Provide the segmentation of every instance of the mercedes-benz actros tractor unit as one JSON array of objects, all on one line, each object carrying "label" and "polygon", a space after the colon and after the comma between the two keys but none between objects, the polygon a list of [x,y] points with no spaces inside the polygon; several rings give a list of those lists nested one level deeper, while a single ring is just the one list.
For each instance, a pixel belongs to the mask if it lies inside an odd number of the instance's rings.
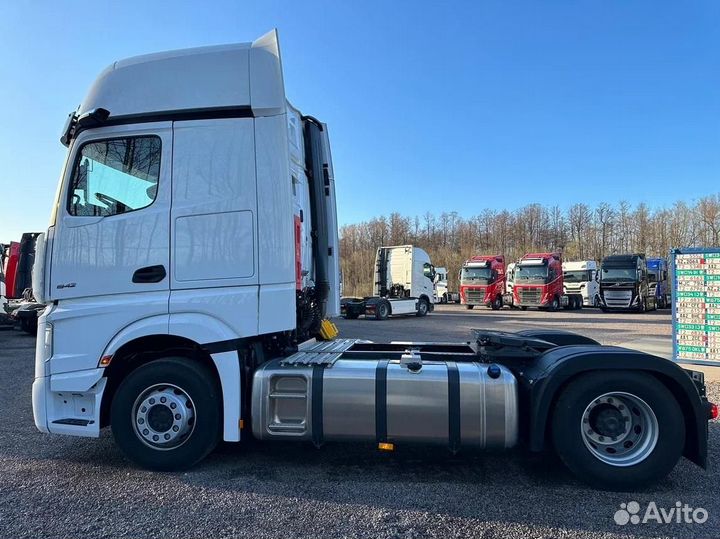
[{"label": "mercedes-benz actros tractor unit", "polygon": [[37,297],[47,305],[39,319],[32,398],[35,425],[44,433],[96,437],[108,425],[124,454],[143,467],[164,470],[185,469],[207,456],[220,440],[237,442],[250,437],[277,442],[374,442],[387,451],[398,444],[425,443],[447,446],[451,452],[509,448],[521,444],[538,453],[551,447],[576,475],[594,486],[631,490],[666,476],[683,455],[701,466],[706,466],[708,423],[714,408],[707,400],[702,375],[643,352],[605,346],[577,334],[539,329],[516,333],[476,330],[468,342],[373,342],[353,339],[321,341],[326,318],[339,315],[338,233],[335,206],[335,185],[327,125],[299,112],[286,101],[277,38],[272,32],[252,43],[166,52],[115,62],[97,78],[78,110],[70,116],[62,138],[69,151],[47,231],[38,241],[34,282]]}]

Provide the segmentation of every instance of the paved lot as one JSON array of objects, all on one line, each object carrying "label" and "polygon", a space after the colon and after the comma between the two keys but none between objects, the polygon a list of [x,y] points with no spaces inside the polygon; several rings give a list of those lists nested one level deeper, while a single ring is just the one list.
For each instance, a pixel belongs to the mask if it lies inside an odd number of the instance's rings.
[{"label": "paved lot", "polygon": [[[484,537],[608,538],[613,537],[720,537],[720,473],[716,467],[707,472],[683,460],[667,480],[648,491],[630,494],[599,492],[578,483],[552,458],[529,457],[520,451],[504,454],[462,454],[452,458],[444,450],[402,447],[393,454],[379,453],[369,446],[329,444],[318,451],[309,445],[277,444],[225,444],[198,467],[186,473],[161,474],[135,469],[123,458],[108,432],[98,440],[39,435],[32,422],[30,392],[33,373],[33,339],[19,332],[0,329],[0,537],[368,537]],[[669,314],[604,315],[596,311],[546,313],[511,311],[463,311],[457,306],[445,306],[423,320],[415,317],[378,322],[369,320],[339,321],[343,336],[403,340],[466,340],[472,327],[491,327],[514,330],[532,326],[570,328],[610,344],[669,334]],[[704,525],[614,524],[613,516],[621,504],[634,500],[644,507],[653,500],[659,507],[672,508],[677,501],[708,510],[710,518]],[[710,459],[715,464],[720,458],[720,424],[710,425]],[[720,402],[720,385],[710,385],[712,399]]]}]

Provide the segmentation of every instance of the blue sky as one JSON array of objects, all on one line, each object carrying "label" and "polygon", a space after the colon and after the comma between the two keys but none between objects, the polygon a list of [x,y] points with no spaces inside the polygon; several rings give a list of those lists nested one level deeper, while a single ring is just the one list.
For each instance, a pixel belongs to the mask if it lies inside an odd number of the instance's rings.
[{"label": "blue sky", "polygon": [[0,242],[18,238],[22,231],[45,229],[65,152],[58,139],[66,114],[78,105],[95,76],[112,61],[137,54],[177,48],[252,40],[275,26],[280,32],[288,98],[300,109],[330,124],[341,223],[354,222],[396,210],[408,215],[455,210],[468,217],[485,207],[512,209],[533,202],[568,206],[576,202],[626,201],[663,207],[680,198],[689,201],[720,190],[720,3],[715,0],[687,2],[653,1],[598,1],[350,2],[238,1],[226,2],[134,1],[112,2],[71,0],[0,3],[0,101],[3,105],[0,140]]}]

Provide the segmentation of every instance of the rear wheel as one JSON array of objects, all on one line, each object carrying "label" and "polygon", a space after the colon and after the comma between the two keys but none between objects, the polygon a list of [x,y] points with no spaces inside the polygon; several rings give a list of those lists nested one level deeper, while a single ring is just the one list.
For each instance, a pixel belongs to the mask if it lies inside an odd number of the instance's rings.
[{"label": "rear wheel", "polygon": [[649,374],[629,371],[604,371],[585,374],[571,381],[561,394],[555,406],[551,423],[554,446],[561,459],[577,477],[593,486],[617,490],[633,490],[661,479],[671,471],[681,456],[685,438],[685,427],[682,412],[672,393],[660,382]]},{"label": "rear wheel", "polygon": [[428,312],[429,308],[429,306],[428,302],[425,298],[421,298],[418,302],[417,313],[416,311],[416,316],[421,317],[426,316]]},{"label": "rear wheel", "polygon": [[388,318],[390,314],[390,307],[387,301],[381,300],[376,306],[375,316],[377,320],[384,320]]},{"label": "rear wheel", "polygon": [[345,317],[347,319],[356,319],[359,317],[359,313],[355,312],[346,312]]},{"label": "rear wheel", "polygon": [[137,368],[123,380],[113,398],[110,413],[112,431],[117,444],[130,459],[145,468],[170,471],[188,468],[208,455],[216,447],[221,435],[222,412],[220,388],[212,372],[204,365],[195,360],[176,357],[153,361]]}]

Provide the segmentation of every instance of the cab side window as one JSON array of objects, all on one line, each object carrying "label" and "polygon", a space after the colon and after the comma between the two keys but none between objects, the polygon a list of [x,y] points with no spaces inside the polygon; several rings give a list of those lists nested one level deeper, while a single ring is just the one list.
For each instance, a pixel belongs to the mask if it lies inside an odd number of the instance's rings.
[{"label": "cab side window", "polygon": [[86,216],[105,217],[142,209],[152,204],[156,197],[160,170],[161,140],[156,136],[139,136],[90,142],[83,145],[77,157],[69,189],[68,212],[74,216]]}]

